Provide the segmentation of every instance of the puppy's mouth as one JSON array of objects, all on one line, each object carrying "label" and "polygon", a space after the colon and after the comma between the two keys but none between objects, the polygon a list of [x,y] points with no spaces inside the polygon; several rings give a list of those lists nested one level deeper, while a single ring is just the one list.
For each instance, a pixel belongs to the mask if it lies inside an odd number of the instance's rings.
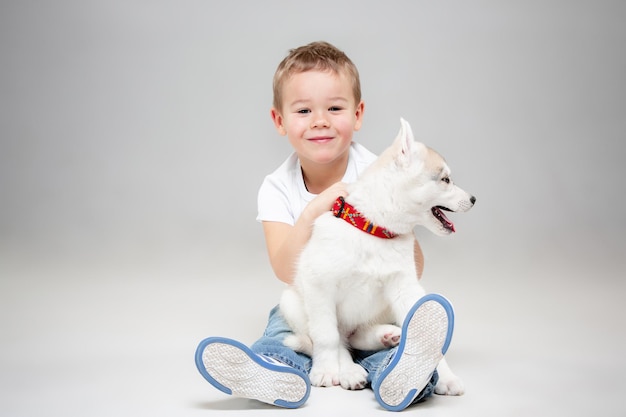
[{"label": "puppy's mouth", "polygon": [[443,211],[447,211],[452,212],[452,210],[442,206],[437,206],[430,208],[435,218],[440,221],[444,229],[450,232],[455,232],[454,224],[446,217]]}]

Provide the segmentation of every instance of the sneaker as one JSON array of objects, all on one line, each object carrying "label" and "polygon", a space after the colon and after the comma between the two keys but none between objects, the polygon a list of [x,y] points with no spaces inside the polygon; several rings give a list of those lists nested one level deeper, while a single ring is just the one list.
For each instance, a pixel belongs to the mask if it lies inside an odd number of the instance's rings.
[{"label": "sneaker", "polygon": [[258,400],[266,403],[288,408],[297,408],[306,402],[310,393],[310,384],[308,376],[303,372],[265,356],[256,354],[240,342],[226,338],[212,337],[202,341],[197,348],[195,358],[196,366],[203,377],[216,388],[225,393],[234,396]]},{"label": "sneaker", "polygon": [[402,410],[412,403],[429,382],[439,362],[443,357],[449,346],[453,330],[454,318],[453,308],[447,299],[437,294],[430,294],[421,298],[410,310],[403,324],[401,339],[394,357],[372,385],[377,401],[387,410],[396,411]]}]

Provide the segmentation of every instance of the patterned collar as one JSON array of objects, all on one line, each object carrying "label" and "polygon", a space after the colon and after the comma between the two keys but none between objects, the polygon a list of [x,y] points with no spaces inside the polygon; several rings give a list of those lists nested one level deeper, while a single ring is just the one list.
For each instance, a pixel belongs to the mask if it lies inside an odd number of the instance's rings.
[{"label": "patterned collar", "polygon": [[332,211],[335,217],[344,219],[347,222],[362,231],[380,238],[392,239],[398,235],[383,227],[380,227],[372,223],[351,205],[345,201],[344,197],[338,197],[333,206]]}]

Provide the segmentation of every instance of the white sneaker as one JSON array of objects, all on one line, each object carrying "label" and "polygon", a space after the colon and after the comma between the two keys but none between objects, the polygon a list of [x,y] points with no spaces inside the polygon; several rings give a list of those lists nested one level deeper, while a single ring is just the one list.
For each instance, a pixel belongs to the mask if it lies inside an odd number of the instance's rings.
[{"label": "white sneaker", "polygon": [[400,411],[410,405],[426,386],[430,380],[439,362],[443,357],[449,346],[453,332],[454,316],[453,309],[448,300],[438,294],[430,294],[423,297],[412,307],[403,324],[401,339],[394,357],[372,385],[377,401],[386,409],[393,411]]},{"label": "white sneaker", "polygon": [[306,402],[310,393],[310,382],[307,374],[303,372],[265,356],[254,353],[248,347],[237,341],[231,339],[216,337],[211,337],[202,341],[197,348],[195,358],[197,368],[203,377],[216,388],[227,394],[245,398],[254,399],[267,403],[288,408],[297,408]]}]

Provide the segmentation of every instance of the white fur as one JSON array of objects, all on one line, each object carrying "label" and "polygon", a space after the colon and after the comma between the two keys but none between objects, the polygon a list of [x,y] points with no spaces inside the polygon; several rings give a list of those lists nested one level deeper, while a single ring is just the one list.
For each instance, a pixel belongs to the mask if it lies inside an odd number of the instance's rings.
[{"label": "white fur", "polygon": [[[360,389],[366,385],[366,371],[352,360],[349,347],[365,350],[380,349],[398,344],[401,332],[400,328],[409,310],[425,292],[418,282],[414,260],[414,227],[421,224],[439,236],[451,233],[432,213],[431,207],[442,206],[452,211],[467,211],[473,206],[475,198],[449,181],[450,170],[442,157],[433,150],[414,140],[409,124],[402,119],[400,132],[392,145],[349,188],[346,200],[371,221],[398,234],[394,239],[384,239],[369,235],[327,212],[316,220],[311,238],[300,257],[294,282],[283,293],[279,307],[295,334],[285,339],[285,345],[313,356],[313,365],[310,375],[313,386],[340,385],[347,389]],[[463,384],[442,359],[438,367],[440,378],[435,391],[440,394],[459,395],[463,393]]]}]

